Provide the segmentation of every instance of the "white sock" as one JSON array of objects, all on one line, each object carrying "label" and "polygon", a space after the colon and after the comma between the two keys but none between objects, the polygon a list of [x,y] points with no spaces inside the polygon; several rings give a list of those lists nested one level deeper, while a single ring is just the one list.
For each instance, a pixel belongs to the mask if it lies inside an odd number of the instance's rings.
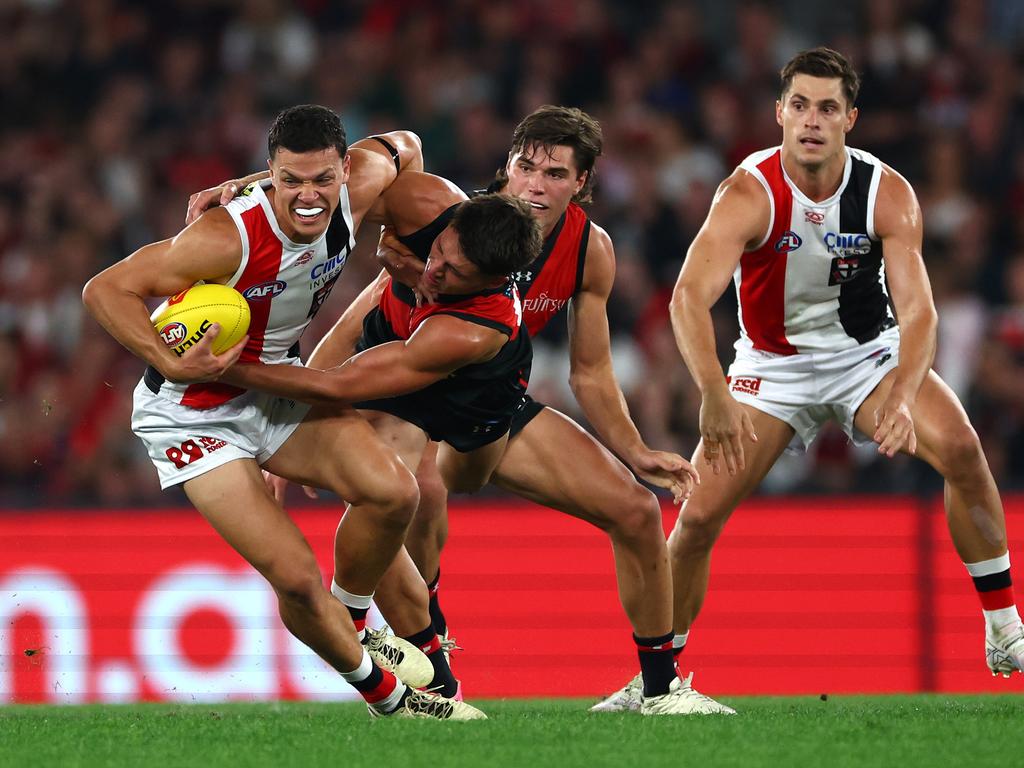
[{"label": "white sock", "polygon": [[[1010,561],[1009,552],[997,557],[974,563],[964,563],[969,574],[974,578],[989,576],[1002,573],[1010,569]],[[1015,625],[1021,621],[1016,605],[1006,607],[994,610],[982,610],[986,624],[986,631],[990,633],[999,630],[1008,625]]]},{"label": "white sock", "polygon": [[[367,595],[356,595],[345,590],[332,579],[331,587],[331,591],[335,598],[347,607],[359,610],[368,610],[372,602],[373,594]],[[358,639],[362,642],[365,638],[365,627],[357,630]]]},{"label": "white sock", "polygon": [[[399,678],[394,677],[396,684],[394,690],[385,698],[379,701],[367,704],[383,714],[391,713],[397,706],[406,690],[406,686]],[[373,663],[367,651],[363,649],[361,662],[357,668],[349,672],[341,672],[341,677],[350,683],[357,683],[367,679],[373,671]]]},{"label": "white sock", "polygon": [[688,639],[689,630],[683,633],[674,635],[672,643],[674,656],[676,655],[684,649]]}]

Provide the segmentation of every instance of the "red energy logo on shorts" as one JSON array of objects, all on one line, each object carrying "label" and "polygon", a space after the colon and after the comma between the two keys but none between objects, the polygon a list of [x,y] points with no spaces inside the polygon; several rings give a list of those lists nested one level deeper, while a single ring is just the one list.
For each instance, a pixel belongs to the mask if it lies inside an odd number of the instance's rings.
[{"label": "red energy logo on shorts", "polygon": [[759,395],[762,379],[758,377],[730,377],[731,384],[730,389],[734,392],[739,392],[749,394],[755,396]]}]

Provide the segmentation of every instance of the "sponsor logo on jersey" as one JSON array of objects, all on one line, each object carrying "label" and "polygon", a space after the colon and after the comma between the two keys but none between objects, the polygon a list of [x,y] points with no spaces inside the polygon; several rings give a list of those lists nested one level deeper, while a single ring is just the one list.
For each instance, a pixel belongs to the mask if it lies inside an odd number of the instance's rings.
[{"label": "sponsor logo on jersey", "polygon": [[531,282],[535,278],[531,269],[526,271],[518,271],[511,274],[513,280],[518,283],[527,282]]},{"label": "sponsor logo on jersey", "polygon": [[786,253],[797,250],[802,244],[802,239],[793,231],[787,229],[774,244],[775,251],[782,253]]},{"label": "sponsor logo on jersey", "polygon": [[251,286],[244,291],[243,295],[247,300],[256,301],[271,299],[282,293],[287,286],[286,282],[279,280],[274,280]]},{"label": "sponsor logo on jersey", "polygon": [[762,380],[760,377],[745,377],[740,376],[736,377],[727,377],[727,382],[730,386],[730,391],[748,394],[754,396],[758,396]]},{"label": "sponsor logo on jersey", "polygon": [[172,322],[160,329],[159,333],[164,343],[169,347],[174,347],[181,343],[186,338],[188,333],[186,326],[179,322]]},{"label": "sponsor logo on jersey", "polygon": [[848,282],[853,279],[865,269],[861,264],[861,260],[859,256],[848,257],[844,256],[836,256],[831,261],[828,285],[833,286]]},{"label": "sponsor logo on jersey", "polygon": [[817,225],[822,225],[825,220],[825,214],[821,212],[809,210],[805,210],[805,221]]},{"label": "sponsor logo on jersey", "polygon": [[829,253],[838,254],[844,256],[857,256],[870,254],[872,245],[869,237],[865,234],[856,234],[827,232],[824,237],[824,241]]},{"label": "sponsor logo on jersey", "polygon": [[522,301],[522,307],[525,312],[534,313],[555,313],[561,310],[567,304],[567,299],[561,299],[548,296],[547,292],[543,292],[535,297],[531,296]]},{"label": "sponsor logo on jersey", "polygon": [[322,264],[318,264],[312,268],[310,275],[311,283],[310,290],[315,290],[324,286],[329,282],[337,277],[343,269],[347,261],[348,249],[332,257]]},{"label": "sponsor logo on jersey", "polygon": [[296,266],[304,265],[313,259],[314,255],[314,250],[307,250],[300,255],[296,260]]}]

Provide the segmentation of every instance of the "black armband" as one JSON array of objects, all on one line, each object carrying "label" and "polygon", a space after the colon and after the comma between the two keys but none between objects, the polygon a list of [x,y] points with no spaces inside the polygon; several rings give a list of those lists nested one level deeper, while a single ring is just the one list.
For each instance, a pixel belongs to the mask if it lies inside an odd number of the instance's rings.
[{"label": "black armband", "polygon": [[371,136],[370,138],[380,142],[389,152],[395,164],[396,169],[396,173],[401,173],[401,165],[399,152],[394,145],[382,137],[378,136]]}]

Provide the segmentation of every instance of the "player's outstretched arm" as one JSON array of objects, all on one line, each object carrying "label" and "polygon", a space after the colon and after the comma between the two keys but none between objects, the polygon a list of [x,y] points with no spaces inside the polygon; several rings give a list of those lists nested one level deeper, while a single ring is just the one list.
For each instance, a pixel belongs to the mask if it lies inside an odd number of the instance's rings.
[{"label": "player's outstretched arm", "polygon": [[620,456],[646,481],[671,491],[677,504],[688,497],[699,477],[688,461],[677,454],[652,450],[644,442],[629,414],[626,401],[613,369],[607,313],[607,303],[614,279],[615,263],[611,239],[603,229],[592,224],[581,288],[571,301],[569,318],[570,338],[570,386],[585,415],[605,443]]},{"label": "player's outstretched arm", "polygon": [[911,453],[916,453],[917,442],[910,410],[933,362],[936,347],[937,315],[922,255],[923,225],[920,207],[910,184],[890,167],[884,165],[875,206],[875,229],[882,242],[886,276],[900,328],[900,358],[889,394],[875,415],[876,431],[873,438],[879,445],[879,452],[891,457],[904,448]]},{"label": "player's outstretched arm", "polygon": [[488,360],[496,354],[508,338],[497,330],[451,316],[439,315],[426,320],[408,340],[385,343],[355,355],[339,367],[324,371],[306,367],[239,364],[226,373],[222,381],[247,388],[257,389],[315,405],[345,403],[392,397],[417,391],[445,378],[463,366]]},{"label": "player's outstretched arm", "polygon": [[122,345],[154,367],[169,380],[179,382],[215,380],[237,359],[243,345],[238,345],[220,356],[213,355],[210,346],[216,334],[210,334],[181,357],[176,356],[161,340],[149,320],[145,298],[173,295],[201,281],[224,282],[236,271],[241,259],[241,245],[237,230],[226,212],[221,211],[204,218],[172,239],[148,245],[93,277],[83,289],[83,301],[92,315]]},{"label": "player's outstretched arm", "polygon": [[672,325],[678,348],[702,395],[700,426],[705,460],[715,474],[721,472],[721,461],[732,475],[745,467],[743,439],[757,440],[748,416],[729,392],[724,373],[717,355],[711,308],[728,286],[744,250],[760,242],[770,227],[770,210],[767,195],[758,182],[744,170],[738,168],[717,190],[706,220],[690,247],[673,291],[670,307]]}]

